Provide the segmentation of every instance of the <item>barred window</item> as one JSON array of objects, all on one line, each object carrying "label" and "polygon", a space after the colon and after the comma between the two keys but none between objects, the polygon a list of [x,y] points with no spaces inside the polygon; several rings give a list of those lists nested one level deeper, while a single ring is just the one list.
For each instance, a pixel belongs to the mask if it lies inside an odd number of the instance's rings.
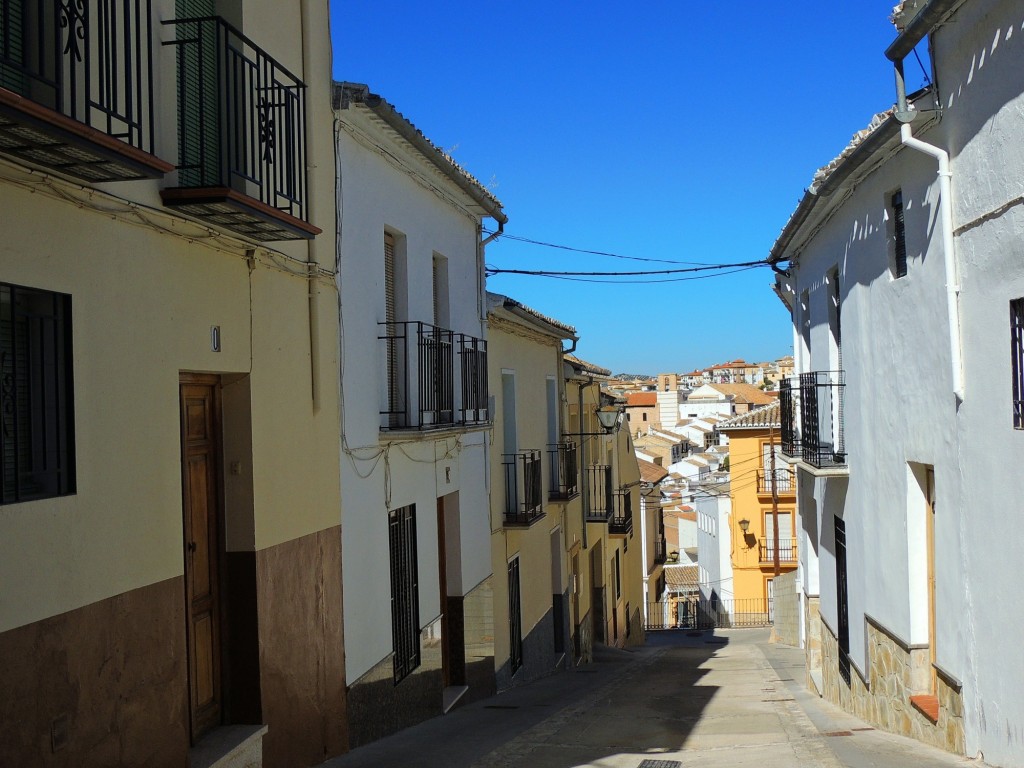
[{"label": "barred window", "polygon": [[519,564],[519,557],[515,556],[508,563],[509,622],[510,642],[510,672],[514,675],[521,667],[523,663],[523,652],[520,581]]},{"label": "barred window", "polygon": [[891,197],[891,208],[893,215],[894,252],[893,273],[895,278],[901,278],[907,275],[907,256],[903,197],[901,190],[897,190]]},{"label": "barred window", "polygon": [[391,585],[392,626],[394,657],[394,678],[396,685],[421,664],[418,601],[417,560],[415,514],[415,504],[389,512],[389,530]]},{"label": "barred window", "polygon": [[75,493],[74,435],[71,327],[71,297],[64,294],[0,283],[0,466],[0,505]]},{"label": "barred window", "polygon": [[1012,385],[1013,421],[1015,429],[1024,429],[1024,298],[1020,298],[1010,301]]}]

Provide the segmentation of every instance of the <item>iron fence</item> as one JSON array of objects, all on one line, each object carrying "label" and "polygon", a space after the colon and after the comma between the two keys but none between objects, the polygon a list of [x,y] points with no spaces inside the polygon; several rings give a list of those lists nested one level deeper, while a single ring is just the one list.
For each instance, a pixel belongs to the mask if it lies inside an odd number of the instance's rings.
[{"label": "iron fence", "polygon": [[735,599],[709,598],[696,595],[678,596],[667,592],[661,601],[647,604],[646,630],[676,629],[700,629],[762,627],[771,625],[773,598],[751,598]]}]

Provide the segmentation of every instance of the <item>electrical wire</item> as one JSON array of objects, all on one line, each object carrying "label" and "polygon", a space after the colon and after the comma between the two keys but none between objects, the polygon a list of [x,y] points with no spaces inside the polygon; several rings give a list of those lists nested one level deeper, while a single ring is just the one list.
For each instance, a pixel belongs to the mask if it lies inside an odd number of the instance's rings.
[{"label": "electrical wire", "polygon": [[707,279],[751,270],[757,267],[751,266],[728,271],[690,277],[674,278],[626,280],[602,279],[548,275],[538,275],[540,276],[569,281],[613,285],[634,285],[668,283]]},{"label": "electrical wire", "polygon": [[497,234],[501,239],[530,244],[576,253],[643,262],[651,262],[673,264],[682,264],[702,266],[714,266],[709,263],[633,256],[618,254],[609,252],[585,249],[542,241],[521,236],[513,235],[504,232],[500,233],[484,229],[485,234],[492,235]]},{"label": "electrical wire", "polygon": [[486,267],[488,276],[499,274],[516,274],[537,276],[582,277],[599,277],[604,276],[613,277],[662,275],[700,272],[725,269],[770,266],[767,260],[763,260],[723,264],[704,265],[700,266],[659,270],[619,271],[566,271],[505,269],[494,267]]}]

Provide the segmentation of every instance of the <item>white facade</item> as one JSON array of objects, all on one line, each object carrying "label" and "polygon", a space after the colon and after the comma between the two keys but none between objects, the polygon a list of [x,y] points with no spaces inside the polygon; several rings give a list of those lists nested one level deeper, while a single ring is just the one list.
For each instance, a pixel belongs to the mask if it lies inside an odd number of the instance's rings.
[{"label": "white facade", "polygon": [[697,513],[696,531],[701,598],[710,599],[714,593],[719,599],[731,599],[733,595],[730,525],[731,500],[728,483],[696,490],[693,503]]},{"label": "white facade", "polygon": [[[479,342],[486,335],[480,230],[482,216],[500,214],[500,206],[480,189],[474,198],[456,178],[468,178],[384,101],[348,83],[335,89],[340,210],[339,275],[342,327],[342,445],[344,618],[347,636],[346,675],[350,686],[389,660],[393,650],[389,548],[389,511],[415,505],[419,623],[424,636],[437,636],[447,598],[463,598],[491,575],[488,455],[491,434],[486,411],[463,420],[461,336],[441,336],[454,361],[454,414],[440,416],[421,413],[430,396],[416,380],[424,361],[416,354],[417,322],[447,329]],[[394,242],[394,276],[385,275],[385,232]],[[378,337],[408,333],[408,346]],[[393,310],[387,310],[388,281],[393,289]],[[408,412],[388,420],[397,403]],[[448,594],[439,593],[443,577]],[[388,395],[400,389],[399,399]]]},{"label": "white facade", "polygon": [[[1024,63],[1019,4],[1005,0],[969,0],[931,34],[939,121],[918,118],[910,129],[916,137],[949,153],[952,176],[952,253],[943,247],[942,202],[935,158],[900,145],[899,126],[890,118],[818,183],[829,193],[805,197],[806,217],[794,216],[771,256],[790,263],[790,278],[780,278],[778,290],[792,310],[797,372],[844,370],[845,468],[798,463],[798,500],[802,525],[800,576],[807,599],[820,595],[821,620],[835,633],[840,624],[836,558],[836,517],[845,525],[850,659],[861,678],[872,675],[868,625],[911,648],[927,649],[935,660],[926,667],[963,698],[962,745],[948,746],[998,765],[1024,765],[1024,700],[1016,683],[1024,677],[1024,659],[1008,650],[1024,626],[1024,617],[1009,598],[1014,588],[1007,567],[1018,555],[1007,514],[1024,494],[1024,477],[1014,469],[1024,458],[1022,432],[1014,427],[1009,302],[1023,297],[1024,200],[1024,97],[1018,73]],[[902,192],[907,263],[906,276],[895,275],[895,212],[893,194]],[[947,311],[947,284],[960,286],[957,311]],[[929,597],[928,561],[934,563],[934,597]],[[963,375],[962,401],[954,394],[958,372]],[[927,521],[935,520],[930,554]],[[929,495],[928,473],[934,473],[934,491]]]}]

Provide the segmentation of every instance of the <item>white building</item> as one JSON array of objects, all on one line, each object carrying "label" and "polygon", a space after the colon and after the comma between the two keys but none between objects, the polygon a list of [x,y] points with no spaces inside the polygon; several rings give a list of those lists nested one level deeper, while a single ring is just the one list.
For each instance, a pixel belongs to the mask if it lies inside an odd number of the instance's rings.
[{"label": "white building", "polygon": [[731,512],[730,483],[705,483],[695,490],[693,505],[697,514],[697,545],[699,573],[699,583],[701,598],[707,600],[714,598],[729,600],[733,598],[731,543],[729,516]]},{"label": "white building", "polygon": [[903,29],[885,54],[898,65],[927,37],[932,55],[934,86],[907,106],[899,92],[896,113],[882,113],[838,158],[820,172],[772,249],[771,260],[787,267],[776,287],[792,313],[798,381],[782,381],[784,448],[798,468],[798,501],[804,541],[800,545],[807,650],[812,675],[825,696],[877,725],[998,765],[1024,765],[1024,701],[1017,684],[1024,678],[1024,658],[1008,649],[1024,627],[1024,617],[1011,600],[1014,584],[1008,565],[1019,557],[1009,512],[1024,494],[1021,402],[1024,398],[1024,270],[1019,259],[1024,245],[1024,133],[1021,71],[1024,49],[1019,3],[1008,0],[934,0],[901,10]]},{"label": "white building", "polygon": [[[489,610],[491,576],[488,472],[489,423],[486,360],[482,219],[490,217],[502,225],[506,220],[498,201],[382,98],[362,85],[343,83],[334,86],[340,204],[339,279],[342,327],[342,445],[344,618],[348,642],[345,660],[349,694],[349,726],[353,747],[442,712],[442,689],[493,688],[493,658],[474,665],[473,648],[487,647],[471,636],[477,615]],[[489,667],[491,674],[478,681],[469,678],[472,669]]]}]

